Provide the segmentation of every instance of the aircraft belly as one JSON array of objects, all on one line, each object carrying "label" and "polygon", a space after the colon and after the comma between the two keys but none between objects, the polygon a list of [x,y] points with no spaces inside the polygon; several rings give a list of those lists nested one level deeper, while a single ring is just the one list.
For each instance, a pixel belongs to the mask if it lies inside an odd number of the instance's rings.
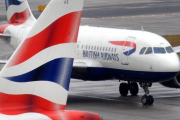
[{"label": "aircraft belly", "polygon": [[127,81],[144,82],[160,82],[172,79],[173,78],[179,73],[177,72],[162,72],[140,71],[124,70],[118,69],[102,68],[92,67],[88,67],[84,73],[82,74],[78,74],[72,73],[72,78],[85,80],[90,81],[97,81],[113,79],[117,79]]}]

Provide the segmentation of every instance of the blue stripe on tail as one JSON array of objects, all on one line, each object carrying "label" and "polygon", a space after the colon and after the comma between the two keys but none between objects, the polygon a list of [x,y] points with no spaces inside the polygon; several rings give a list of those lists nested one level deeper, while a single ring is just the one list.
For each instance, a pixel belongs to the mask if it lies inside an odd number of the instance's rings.
[{"label": "blue stripe on tail", "polygon": [[11,77],[5,78],[7,79],[16,82],[23,82],[40,81],[48,81],[53,82],[59,84],[67,90],[69,90],[69,86],[71,75],[72,70],[73,60],[72,58],[58,58],[60,59],[56,59],[45,64],[29,72],[22,75]]},{"label": "blue stripe on tail", "polygon": [[20,5],[22,2],[23,4],[23,2],[16,0],[5,0],[6,6],[6,10],[8,10],[8,7],[12,5]]}]

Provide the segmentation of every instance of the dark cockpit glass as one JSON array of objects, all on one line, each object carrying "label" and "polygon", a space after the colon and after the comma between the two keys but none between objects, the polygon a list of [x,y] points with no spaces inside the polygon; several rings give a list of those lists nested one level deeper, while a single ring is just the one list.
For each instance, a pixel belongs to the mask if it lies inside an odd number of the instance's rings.
[{"label": "dark cockpit glass", "polygon": [[155,47],[151,48],[153,47],[150,47],[146,48],[148,47],[144,47],[140,50],[139,54],[141,55],[146,54],[152,54],[154,51],[154,54],[160,54],[173,53],[174,51],[171,46],[166,47],[165,48],[163,47]]},{"label": "dark cockpit glass", "polygon": [[171,46],[165,48],[167,52],[167,53],[171,53],[174,52]]},{"label": "dark cockpit glass", "polygon": [[145,53],[146,54],[152,54],[153,52],[152,51],[152,47],[148,47]]},{"label": "dark cockpit glass", "polygon": [[144,54],[144,53],[146,49],[146,47],[143,47],[140,52],[139,54]]},{"label": "dark cockpit glass", "polygon": [[153,50],[154,48],[154,53],[159,54],[165,54],[166,52],[164,48],[162,47],[154,47]]}]

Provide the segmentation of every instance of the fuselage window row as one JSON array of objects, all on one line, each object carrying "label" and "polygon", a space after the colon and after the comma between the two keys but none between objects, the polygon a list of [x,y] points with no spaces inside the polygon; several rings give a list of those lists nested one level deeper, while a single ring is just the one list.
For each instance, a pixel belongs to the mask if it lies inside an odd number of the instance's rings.
[{"label": "fuselage window row", "polygon": [[78,43],[77,48],[78,50],[80,47],[83,51],[83,49],[88,50],[92,50],[96,51],[97,49],[97,51],[110,52],[116,52],[116,48],[114,48],[108,47],[110,48],[106,47],[98,46],[94,46],[88,45],[90,46],[86,45],[81,45],[81,48],[80,46]]}]

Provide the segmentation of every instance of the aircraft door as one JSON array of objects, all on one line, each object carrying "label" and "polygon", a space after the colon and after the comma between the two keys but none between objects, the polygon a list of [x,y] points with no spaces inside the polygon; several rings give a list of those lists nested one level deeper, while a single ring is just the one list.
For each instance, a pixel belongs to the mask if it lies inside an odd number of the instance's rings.
[{"label": "aircraft door", "polygon": [[124,43],[124,44],[122,48],[121,57],[121,61],[122,65],[129,65],[128,56],[129,58],[130,51],[132,48],[133,43],[135,39],[134,37],[128,37]]}]

